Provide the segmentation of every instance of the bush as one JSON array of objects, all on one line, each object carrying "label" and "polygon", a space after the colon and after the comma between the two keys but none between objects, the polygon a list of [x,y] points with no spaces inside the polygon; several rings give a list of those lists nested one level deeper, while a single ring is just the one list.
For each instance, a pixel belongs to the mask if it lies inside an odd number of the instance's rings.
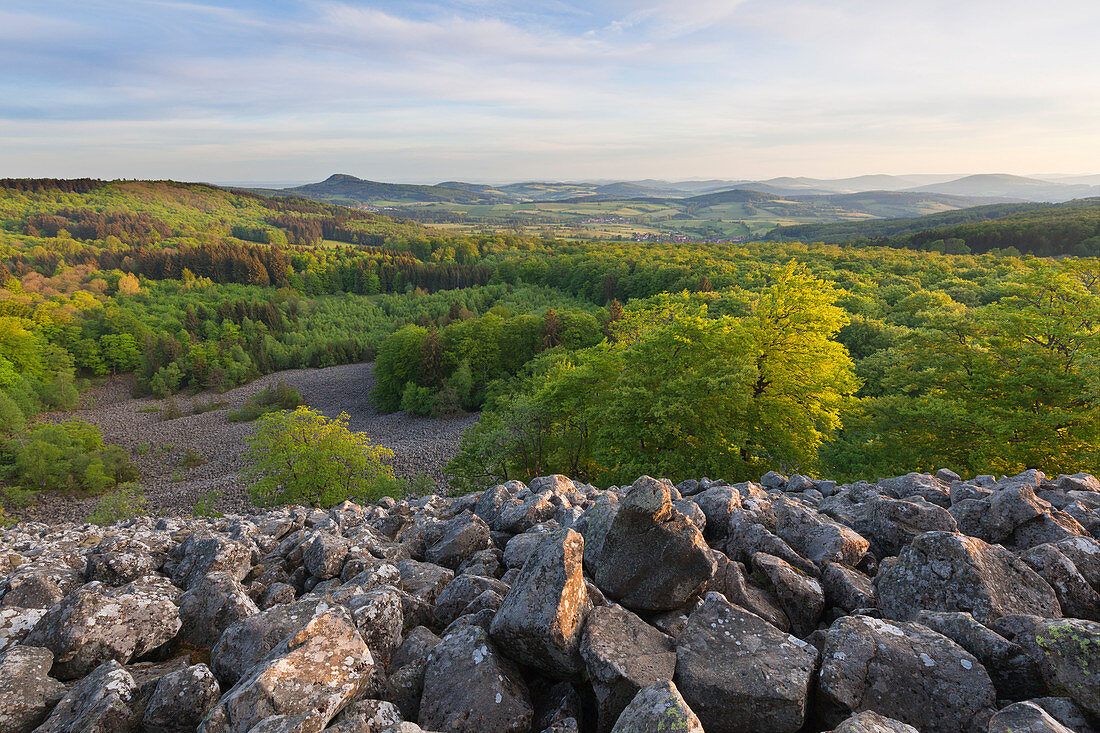
[{"label": "bush", "polygon": [[246,400],[242,407],[230,413],[229,420],[237,422],[250,422],[265,414],[282,410],[293,410],[302,404],[301,396],[298,390],[286,384],[283,380],[279,380],[276,386],[266,388]]},{"label": "bush", "polygon": [[102,493],[139,478],[139,471],[129,460],[128,454],[118,445],[105,445],[98,429],[83,421],[72,420],[63,423],[40,425],[8,442],[11,461],[9,472],[15,482],[28,488],[78,490],[94,494]]},{"label": "bush", "polygon": [[189,470],[193,469],[205,464],[206,460],[198,453],[189,447],[180,461],[181,466]]},{"label": "bush", "polygon": [[135,483],[128,483],[100,499],[94,512],[89,516],[88,521],[97,525],[104,526],[145,513],[147,509],[147,502],[141,487]]},{"label": "bush", "polygon": [[220,409],[226,406],[228,404],[223,400],[212,400],[205,402],[199,402],[192,407],[192,414],[197,415]]},{"label": "bush", "polygon": [[218,518],[224,514],[216,509],[217,502],[221,496],[221,492],[217,490],[211,490],[200,495],[196,501],[192,513],[194,516],[198,516],[212,518]]},{"label": "bush", "polygon": [[177,419],[183,417],[183,413],[173,395],[166,399],[165,405],[161,412],[161,421],[167,421]]},{"label": "bush", "polygon": [[348,415],[344,413],[332,420],[305,406],[292,411],[271,412],[261,417],[256,435],[249,438],[246,458],[251,465],[244,472],[253,482],[250,490],[253,500],[260,506],[301,503],[313,506],[330,506],[350,498],[371,499],[382,494],[382,486],[393,479],[392,468],[382,462],[393,455],[393,451],[373,445],[364,433],[352,433],[348,428]]},{"label": "bush", "polygon": [[406,384],[400,403],[400,409],[411,415],[420,416],[428,416],[433,414],[436,402],[436,391],[428,387],[418,387],[412,380]]}]

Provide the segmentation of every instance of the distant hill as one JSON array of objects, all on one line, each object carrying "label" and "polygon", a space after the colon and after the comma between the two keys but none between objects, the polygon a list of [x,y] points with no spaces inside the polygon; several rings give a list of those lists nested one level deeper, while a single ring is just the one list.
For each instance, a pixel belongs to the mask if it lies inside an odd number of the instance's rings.
[{"label": "distant hill", "polygon": [[955,250],[977,253],[1014,248],[1021,253],[1045,256],[1100,256],[1100,196],[1055,204],[1019,203],[977,207],[916,218],[815,225],[780,226],[768,236],[774,240],[836,243],[848,241],[920,249],[935,249],[952,240]]},{"label": "distant hill", "polygon": [[264,190],[264,194],[300,196],[316,200],[352,206],[382,201],[405,202],[439,202],[469,204],[489,204],[510,201],[510,197],[493,191],[489,186],[480,190],[432,185],[396,184],[366,180],[344,174],[336,174],[321,182],[277,190]]},{"label": "distant hill", "polygon": [[907,190],[916,191],[980,197],[1007,197],[1030,201],[1065,202],[1073,199],[1100,195],[1100,186],[1077,183],[1060,183],[1005,174],[982,174],[968,176],[951,181],[917,187]]}]

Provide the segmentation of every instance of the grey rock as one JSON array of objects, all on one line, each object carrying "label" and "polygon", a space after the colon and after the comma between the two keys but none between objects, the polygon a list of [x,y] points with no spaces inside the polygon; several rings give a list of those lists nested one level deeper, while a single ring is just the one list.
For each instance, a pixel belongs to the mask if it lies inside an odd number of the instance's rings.
[{"label": "grey rock", "polygon": [[437,624],[441,627],[446,627],[465,612],[466,608],[485,591],[491,590],[503,596],[508,592],[509,586],[497,579],[475,575],[464,574],[456,577],[439,596],[434,607],[434,617]]},{"label": "grey rock", "polygon": [[266,719],[278,716],[296,717],[289,730],[316,731],[323,729],[340,710],[356,698],[368,682],[374,663],[370,652],[345,609],[320,604],[303,628],[281,642],[265,659],[255,666],[224,695],[202,724],[202,733],[246,733]]},{"label": "grey rock", "polygon": [[721,593],[733,604],[741,607],[761,617],[782,631],[790,631],[790,621],[780,604],[773,594],[750,578],[744,566],[739,562],[726,560],[727,562],[719,565],[717,576],[721,582],[712,584],[711,590]]},{"label": "grey rock", "polygon": [[515,535],[507,542],[503,554],[503,561],[506,568],[521,568],[533,552],[535,548],[546,536],[546,532],[533,531]]},{"label": "grey rock", "polygon": [[201,648],[211,648],[217,643],[226,628],[243,618],[259,613],[259,609],[248,595],[243,586],[228,573],[216,572],[205,576],[190,590],[182,594],[179,611],[182,624],[179,635],[180,640]]},{"label": "grey rock", "polygon": [[158,679],[142,719],[143,730],[149,733],[188,733],[195,730],[215,704],[220,696],[220,688],[210,669],[205,664],[200,664],[166,674]]},{"label": "grey rock", "polygon": [[611,730],[623,710],[643,687],[672,678],[676,667],[676,653],[673,640],[621,606],[613,605],[594,609],[588,618],[580,649],[598,704],[598,731],[604,733]]},{"label": "grey rock", "polygon": [[607,534],[619,510],[620,502],[617,493],[607,492],[600,495],[585,511],[573,528],[582,534],[585,541],[584,568],[590,575],[594,575],[600,560]]},{"label": "grey rock", "polygon": [[1056,595],[1047,583],[1021,560],[1001,546],[987,544],[980,539],[944,532],[928,532],[914,539],[891,565],[884,565],[874,580],[878,607],[886,617],[901,620],[912,620],[921,610],[944,611],[968,611],[982,623],[1003,615],[1015,613],[1031,613],[1056,618],[1060,613]]},{"label": "grey rock", "polygon": [[438,536],[432,536],[431,541],[426,537],[426,546],[425,557],[426,561],[455,570],[465,561],[479,551],[486,550],[492,547],[492,543],[490,527],[482,518],[471,512],[464,512],[440,526]]},{"label": "grey rock", "polygon": [[736,512],[731,514],[726,554],[732,559],[744,563],[751,563],[752,556],[760,552],[778,557],[789,564],[810,575],[817,575],[819,571],[813,562],[801,556],[783,540],[769,531],[764,525],[756,521],[749,512]]},{"label": "grey rock", "polygon": [[428,653],[442,640],[427,627],[419,626],[411,630],[405,637],[398,648],[391,657],[389,668],[391,672],[413,662],[426,660]]},{"label": "grey rock", "polygon": [[354,702],[343,710],[325,730],[334,733],[378,733],[402,722],[400,712],[391,702],[369,699]]},{"label": "grey rock", "polygon": [[134,722],[130,703],[135,691],[135,685],[132,677],[117,661],[111,660],[97,667],[66,693],[43,724],[35,729],[35,733],[115,733],[129,730]]},{"label": "grey rock", "polygon": [[625,708],[612,729],[613,733],[652,733],[656,731],[671,733],[704,733],[704,729],[699,719],[688,705],[674,683],[666,680],[642,688]]},{"label": "grey rock", "polygon": [[401,641],[401,635],[404,628],[403,597],[399,590],[390,586],[381,586],[351,598],[343,604],[351,613],[355,625],[377,662],[385,664]]},{"label": "grey rock", "polygon": [[821,583],[827,606],[838,608],[849,614],[857,608],[870,608],[876,606],[872,579],[851,567],[836,563],[826,563],[823,569]]},{"label": "grey rock", "polygon": [[872,542],[871,549],[879,557],[896,555],[914,538],[928,531],[939,531],[954,532],[958,529],[956,520],[949,511],[941,506],[921,500],[895,499],[878,495],[867,502],[866,520],[854,525],[855,529]]},{"label": "grey rock", "polygon": [[317,531],[304,543],[303,562],[307,570],[313,577],[323,580],[339,577],[351,545],[347,538],[322,531]]},{"label": "grey rock", "polygon": [[916,623],[893,623],[863,616],[839,618],[827,631],[818,686],[821,703],[819,712],[828,724],[836,724],[853,713],[872,710],[931,733],[965,730],[982,730],[996,700],[992,682],[978,660],[948,638]]},{"label": "grey rock", "polygon": [[28,733],[44,721],[50,711],[65,694],[65,686],[48,676],[54,656],[47,648],[17,645],[0,655],[0,729],[12,733]]},{"label": "grey rock", "polygon": [[671,610],[681,605],[707,583],[715,571],[714,561],[701,533],[687,518],[672,508],[671,491],[667,485],[647,476],[637,480],[623,501],[607,535],[595,575],[596,585],[610,598],[629,608],[654,611]]},{"label": "grey rock", "polygon": [[776,511],[776,534],[802,556],[819,565],[825,562],[839,562],[853,566],[857,564],[869,548],[869,542],[855,531],[826,517],[814,510],[790,499],[783,499],[773,503]]},{"label": "grey rock", "polygon": [[47,612],[23,641],[28,645],[45,647],[51,650],[55,656],[53,674],[61,680],[80,678],[110,659],[125,663],[159,647],[173,638],[181,626],[179,612],[172,595],[157,584],[143,585],[132,584],[112,590],[99,583],[90,583],[71,593]]},{"label": "grey rock", "polygon": [[884,716],[872,711],[863,711],[844,720],[833,729],[832,733],[919,733],[917,729],[907,724]]},{"label": "grey rock", "polygon": [[1074,733],[1048,714],[1041,706],[1029,701],[1021,701],[1008,706],[997,712],[990,720],[988,728],[989,733]]},{"label": "grey rock", "polygon": [[1040,575],[1055,590],[1063,616],[1100,621],[1100,595],[1085,579],[1071,559],[1061,552],[1057,545],[1041,544],[1020,553],[1019,557]]},{"label": "grey rock", "polygon": [[677,655],[676,680],[684,698],[699,717],[708,733],[734,733],[765,730],[792,733],[800,729],[805,721],[818,652],[812,646],[780,631],[759,617],[730,604],[718,593],[710,593],[700,607],[694,611],[676,641]]},{"label": "grey rock", "polygon": [[462,625],[444,636],[441,642],[429,654],[424,674],[422,698],[419,713],[419,722],[422,727],[456,733],[498,733],[527,731],[533,718],[533,710],[527,688],[516,666],[500,653],[484,629],[475,625]]},{"label": "grey rock", "polygon": [[505,595],[503,604],[495,615],[491,628],[491,636],[513,659],[553,675],[571,676],[583,670],[579,647],[583,626],[591,607],[583,575],[583,537],[572,529],[565,529],[546,535],[524,565],[519,576]]},{"label": "grey rock", "polygon": [[769,587],[790,622],[792,633],[803,638],[815,629],[824,611],[825,599],[822,587],[818,580],[805,574],[778,558],[764,553],[757,553],[753,558],[753,568],[767,578]]},{"label": "grey rock", "polygon": [[731,513],[742,508],[740,493],[732,487],[723,486],[708,489],[694,496],[693,500],[705,514],[706,519],[704,533],[704,537],[711,546],[718,547],[723,546],[727,539],[729,531],[729,520]]},{"label": "grey rock", "polygon": [[23,608],[11,606],[7,607],[0,607],[0,652],[15,644],[21,642],[47,612],[46,608]]},{"label": "grey rock", "polygon": [[258,614],[244,618],[228,627],[211,651],[210,666],[223,688],[231,687],[251,668],[262,661],[281,641],[297,633],[307,625],[324,599],[318,596],[307,596],[293,603],[276,605]]},{"label": "grey rock", "polygon": [[251,567],[252,550],[246,545],[222,535],[208,536],[193,534],[180,545],[177,552],[181,558],[172,573],[172,581],[182,589],[188,590],[195,585],[207,574],[219,571],[227,572],[236,580],[243,580]]}]

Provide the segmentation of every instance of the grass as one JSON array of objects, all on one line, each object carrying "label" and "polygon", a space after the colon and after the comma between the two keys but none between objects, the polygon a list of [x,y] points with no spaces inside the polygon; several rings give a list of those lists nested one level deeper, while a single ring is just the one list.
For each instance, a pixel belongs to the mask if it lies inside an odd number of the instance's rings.
[{"label": "grass", "polygon": [[187,448],[184,455],[180,460],[180,465],[186,469],[190,470],[205,464],[206,460],[202,456],[192,449]]},{"label": "grass", "polygon": [[230,421],[239,422],[252,422],[267,413],[283,410],[292,410],[301,405],[302,401],[300,393],[294,388],[286,384],[282,379],[275,386],[266,388],[251,397],[237,410],[231,411],[229,415]]},{"label": "grass", "polygon": [[144,493],[137,483],[125,484],[118,489],[101,497],[94,512],[89,516],[88,521],[101,526],[105,526],[120,520],[143,514],[147,511],[147,503]]},{"label": "grass", "polygon": [[161,420],[165,421],[177,419],[183,417],[183,413],[174,397],[170,397],[166,400],[164,408],[161,411]]},{"label": "grass", "polygon": [[204,402],[199,402],[192,407],[192,415],[197,415],[223,408],[229,404],[223,400],[211,400]]},{"label": "grass", "polygon": [[223,516],[223,512],[217,511],[216,506],[218,500],[221,496],[221,492],[217,490],[211,490],[200,495],[196,501],[192,513],[194,516],[198,516],[212,518],[217,518]]}]

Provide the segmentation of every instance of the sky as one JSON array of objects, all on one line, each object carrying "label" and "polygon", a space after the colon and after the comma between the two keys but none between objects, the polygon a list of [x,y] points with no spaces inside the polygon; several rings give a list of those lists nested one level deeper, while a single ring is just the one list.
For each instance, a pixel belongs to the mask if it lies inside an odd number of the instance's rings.
[{"label": "sky", "polygon": [[1100,2],[1089,0],[591,0],[449,0],[1,0],[0,5],[0,177],[165,178],[210,181],[313,181],[337,172],[378,180],[410,182],[686,178],[760,179],[781,176],[840,177],[876,173],[1100,173]]}]

